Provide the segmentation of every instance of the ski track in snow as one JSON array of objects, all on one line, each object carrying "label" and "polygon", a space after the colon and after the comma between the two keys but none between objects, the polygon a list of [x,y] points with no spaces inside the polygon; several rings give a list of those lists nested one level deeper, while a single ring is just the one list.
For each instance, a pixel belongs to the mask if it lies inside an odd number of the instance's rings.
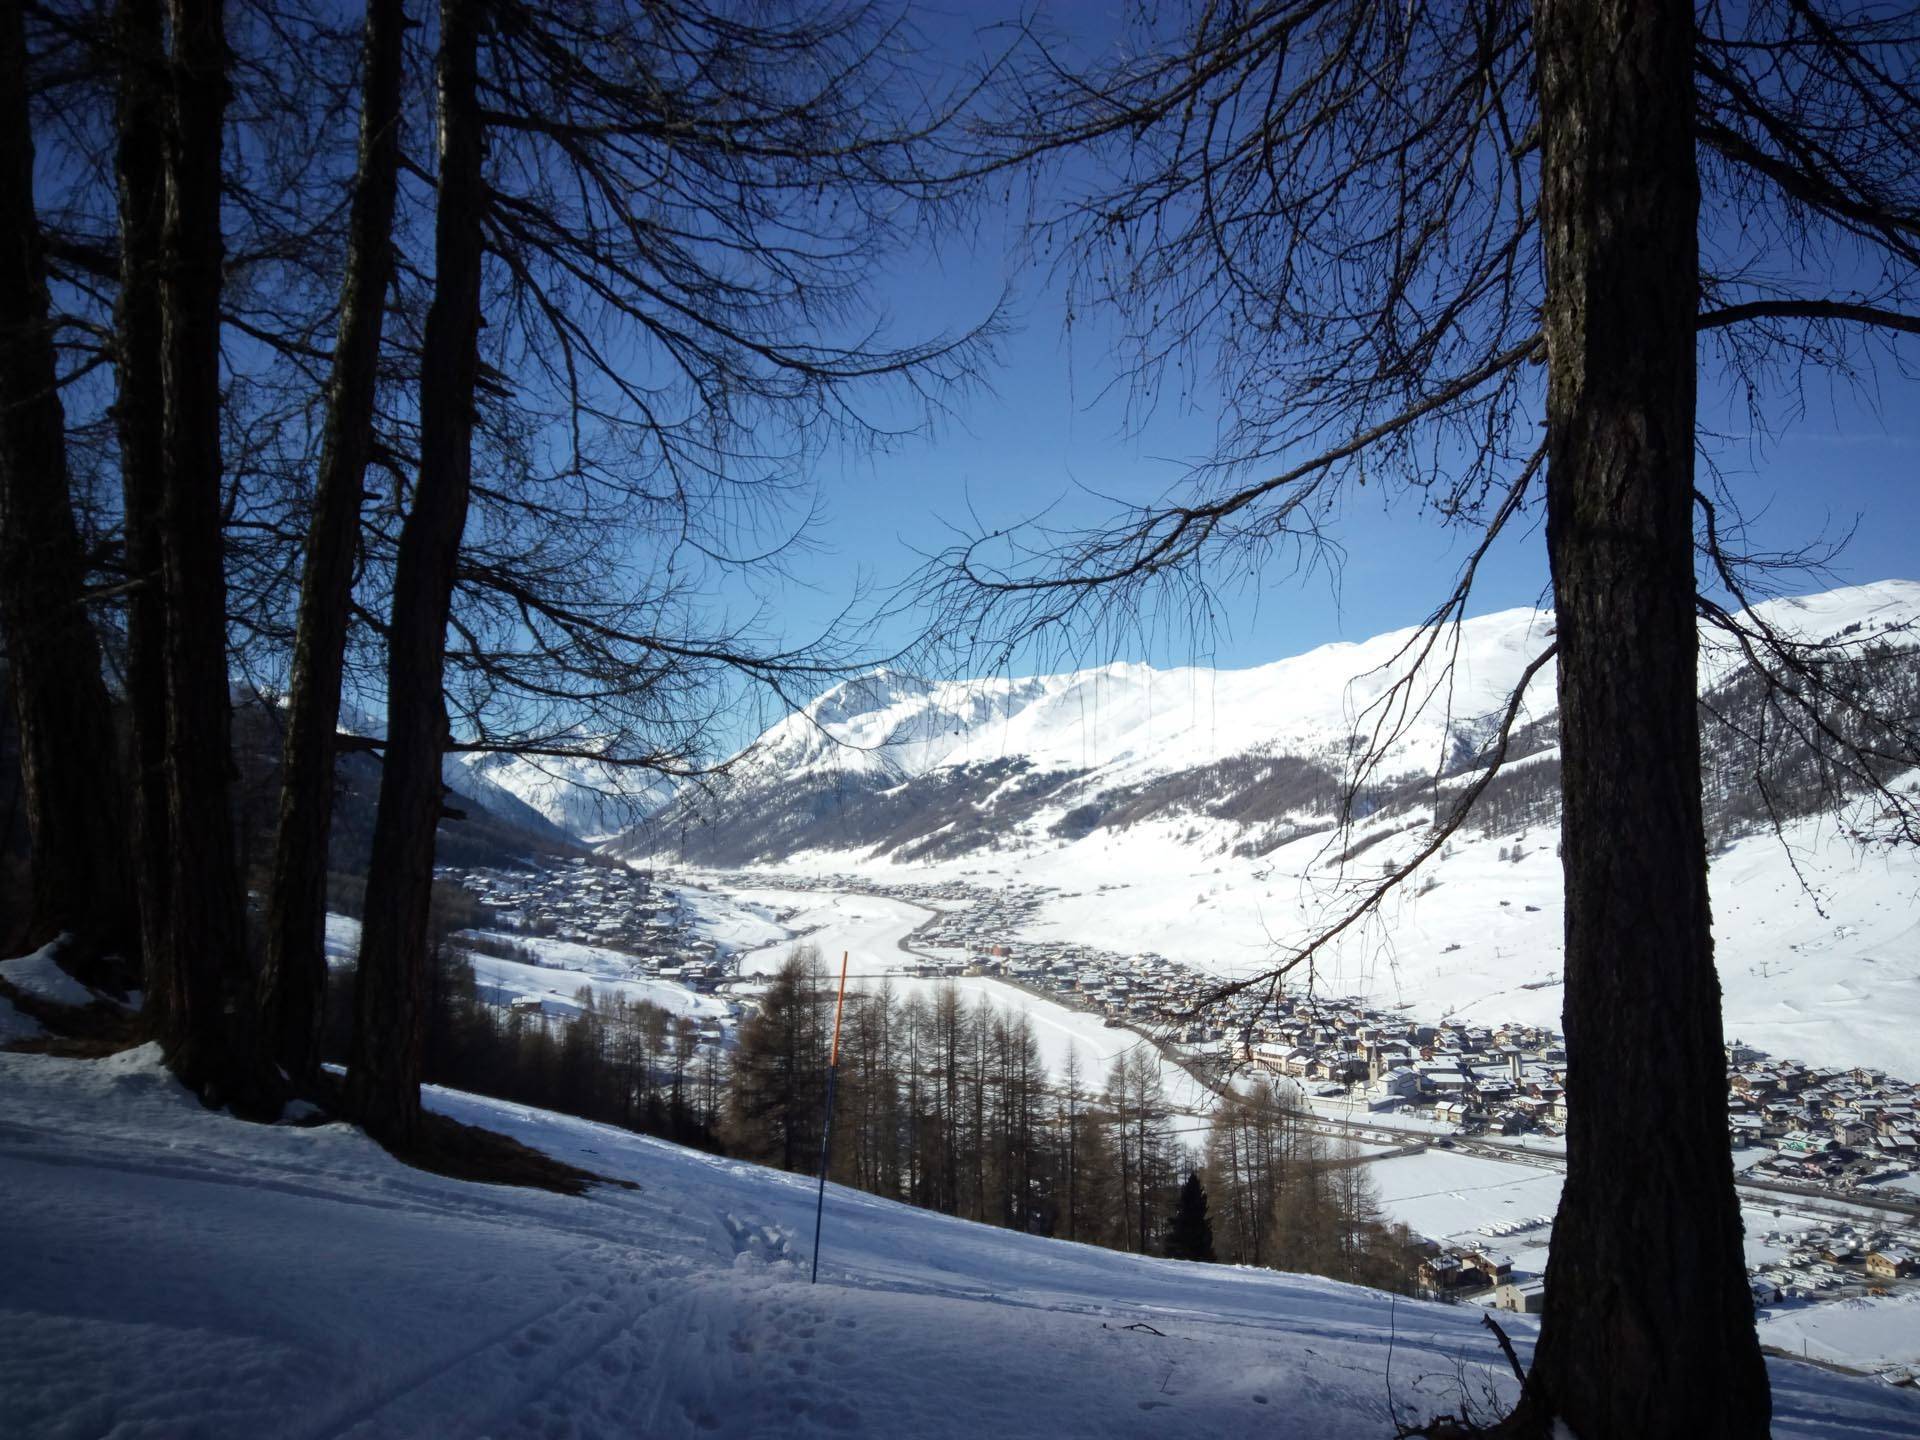
[{"label": "ski track in snow", "polygon": [[[399,1166],[349,1127],[253,1127],[199,1108],[145,1049],[96,1063],[0,1054],[0,1204],[9,1218],[0,1293],[0,1432],[41,1437],[284,1436],[315,1440],[397,1437],[952,1436],[1381,1437],[1398,1416],[1454,1409],[1463,1393],[1511,1396],[1511,1381],[1472,1307],[1432,1307],[1306,1277],[1138,1258],[993,1230],[829,1186],[820,1286],[806,1285],[815,1183],[524,1107],[432,1091],[433,1107],[638,1185],[575,1198],[446,1180]],[[1774,1361],[1776,1436],[1843,1440],[1920,1435],[1920,1400],[1882,1387]],[[1532,1321],[1510,1318],[1518,1345],[1531,1345]]]}]

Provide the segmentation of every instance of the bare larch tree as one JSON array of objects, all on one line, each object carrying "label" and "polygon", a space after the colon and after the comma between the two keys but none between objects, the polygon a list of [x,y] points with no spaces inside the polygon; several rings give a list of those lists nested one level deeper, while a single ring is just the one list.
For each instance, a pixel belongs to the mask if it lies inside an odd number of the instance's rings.
[{"label": "bare larch tree", "polygon": [[375,442],[375,402],[387,296],[394,266],[394,223],[400,162],[404,8],[399,0],[369,0],[365,29],[358,169],[353,184],[339,330],[332,360],[323,437],[306,540],[298,623],[293,646],[275,847],[267,899],[266,950],[260,983],[262,1016],[276,1059],[297,1083],[308,1084],[319,1071],[325,984],[324,924],[335,753],[365,477]]},{"label": "bare larch tree", "polygon": [[0,943],[44,944],[65,933],[76,938],[73,963],[131,952],[137,938],[131,889],[123,862],[125,837],[114,733],[98,644],[85,607],[85,557],[72,510],[65,427],[43,249],[34,198],[35,168],[22,11],[12,6],[0,22],[0,169],[10,201],[0,227],[0,638],[4,643],[20,745],[24,808],[33,851],[31,906],[22,935],[0,922]]},{"label": "bare larch tree", "polygon": [[[757,18],[696,2],[640,6],[449,0],[439,15],[439,156],[432,297],[419,353],[415,483],[397,537],[377,515],[370,555],[390,572],[382,786],[360,959],[347,1104],[372,1130],[403,1146],[419,1135],[420,1009],[443,757],[456,747],[595,759],[671,771],[693,765],[717,689],[727,676],[783,694],[828,674],[820,648],[771,646],[749,629],[699,615],[691,576],[738,562],[721,541],[762,490],[790,478],[826,434],[884,441],[900,420],[900,392],[924,410],[971,373],[986,331],[891,346],[874,326],[864,285],[877,258],[932,213],[944,192],[933,139],[952,110],[899,84],[893,30],[866,6],[828,6]],[[895,392],[875,419],[862,406],[880,390]]]}]

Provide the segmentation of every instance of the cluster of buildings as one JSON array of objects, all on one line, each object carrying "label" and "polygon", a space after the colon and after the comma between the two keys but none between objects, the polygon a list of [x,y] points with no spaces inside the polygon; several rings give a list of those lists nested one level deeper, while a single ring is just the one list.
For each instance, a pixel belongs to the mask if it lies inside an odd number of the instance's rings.
[{"label": "cluster of buildings", "polygon": [[1330,1002],[1309,997],[1260,996],[1258,1016],[1249,1016],[1231,1058],[1247,1065],[1292,1080],[1316,1100],[1350,1110],[1377,1112],[1411,1109],[1463,1130],[1507,1133],[1555,1132],[1565,1121],[1566,1054],[1561,1040],[1549,1030],[1516,1024],[1488,1026],[1451,1021],[1420,1023],[1348,1000]]},{"label": "cluster of buildings", "polygon": [[1491,1248],[1472,1246],[1444,1247],[1430,1240],[1424,1245],[1428,1252],[1418,1268],[1418,1282],[1432,1293],[1442,1297],[1488,1289],[1510,1283],[1514,1264],[1510,1257]]},{"label": "cluster of buildings", "polygon": [[1780,1248],[1780,1256],[1754,1272],[1751,1282],[1757,1304],[1774,1304],[1784,1300],[1842,1298],[1886,1292],[1897,1282],[1920,1275],[1920,1260],[1913,1237],[1864,1222],[1857,1224],[1841,1223],[1791,1234],[1776,1232],[1760,1236],[1763,1243]]},{"label": "cluster of buildings", "polygon": [[[1220,979],[1151,951],[1125,955],[1074,942],[1021,938],[1046,901],[1059,896],[1041,886],[997,883],[989,890],[959,880],[888,884],[867,877],[781,877],[784,889],[835,892],[855,890],[917,905],[934,912],[911,936],[900,963],[905,972],[922,975],[990,976],[1023,986],[1059,1003],[1100,1013],[1109,1025],[1131,1025],[1188,1045],[1222,1042],[1230,1024],[1225,1012],[1196,1020],[1191,1013],[1218,992]],[[733,875],[720,880],[742,888],[765,881]]]},{"label": "cluster of buildings", "polygon": [[589,944],[634,956],[639,970],[699,990],[712,990],[728,973],[725,957],[714,942],[697,936],[675,890],[657,885],[652,874],[611,860],[574,858],[550,867],[532,866],[510,870],[446,867],[435,871],[438,879],[464,888],[491,916],[490,929]]},{"label": "cluster of buildings", "polygon": [[[1473,1134],[1558,1133],[1566,1122],[1564,1041],[1550,1029],[1516,1024],[1423,1023],[1353,1000],[1287,994],[1261,987],[1221,996],[1219,978],[1152,952],[1124,955],[1069,941],[1027,938],[1045,902],[1059,897],[1041,886],[1003,883],[977,887],[962,879],[886,884],[867,877],[782,877],[783,887],[828,891],[862,890],[917,904],[935,912],[911,938],[902,966],[919,973],[987,974],[1026,986],[1064,1004],[1101,1013],[1109,1024],[1132,1026],[1217,1055],[1228,1067],[1250,1067],[1292,1081],[1322,1106],[1362,1113],[1406,1111]],[[1775,1060],[1736,1041],[1728,1046],[1731,1141],[1735,1148],[1766,1145],[1776,1152],[1753,1167],[1756,1177],[1842,1190],[1897,1176],[1920,1163],[1920,1091],[1873,1069],[1823,1070]]]},{"label": "cluster of buildings", "polygon": [[1916,1119],[1917,1088],[1873,1068],[1821,1069],[1773,1059],[1736,1041],[1728,1047],[1730,1070],[1730,1127],[1735,1148],[1761,1146],[1775,1152],[1752,1168],[1754,1173],[1777,1181],[1844,1190],[1906,1174],[1920,1161],[1920,1119]]}]

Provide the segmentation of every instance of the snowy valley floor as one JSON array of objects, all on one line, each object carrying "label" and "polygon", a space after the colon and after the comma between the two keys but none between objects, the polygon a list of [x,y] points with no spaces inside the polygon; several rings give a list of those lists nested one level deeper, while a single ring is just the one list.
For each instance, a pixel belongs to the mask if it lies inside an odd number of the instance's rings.
[{"label": "snowy valley floor", "polygon": [[[1418,1305],[1311,1278],[1136,1258],[991,1230],[830,1188],[820,1285],[806,1285],[812,1182],[523,1108],[438,1092],[435,1107],[639,1186],[573,1198],[451,1181],[401,1167],[348,1127],[255,1128],[200,1110],[143,1049],[99,1062],[0,1054],[0,1215],[0,1432],[25,1436],[929,1436],[1382,1437],[1403,1419],[1512,1391],[1478,1310]],[[1920,1399],[1873,1384],[1774,1361],[1776,1436],[1920,1438]]]}]

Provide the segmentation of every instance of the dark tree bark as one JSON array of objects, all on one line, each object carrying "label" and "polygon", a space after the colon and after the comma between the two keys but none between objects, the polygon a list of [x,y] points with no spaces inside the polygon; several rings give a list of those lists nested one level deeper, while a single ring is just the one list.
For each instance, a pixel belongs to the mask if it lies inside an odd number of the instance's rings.
[{"label": "dark tree bark", "polygon": [[166,189],[160,295],[164,446],[158,534],[165,606],[166,780],[171,884],[165,1006],[159,1031],[171,1068],[209,1104],[260,1116],[277,1111],[277,1088],[255,1022],[245,936],[244,901],[231,815],[230,695],[226,659],[223,553],[220,350],[222,131],[229,90],[221,0],[168,0],[171,44],[165,153]]},{"label": "dark tree bark", "polygon": [[1548,537],[1558,629],[1566,913],[1564,1025],[1569,1059],[1567,1173],[1550,1255],[1542,1332],[1520,1421],[1541,1431],[1556,1417],[1587,1440],[1766,1436],[1770,1393],[1754,1330],[1727,1136],[1727,1093],[1700,796],[1692,523],[1699,190],[1694,152],[1691,9],[1626,0],[1540,0],[1535,33],[1543,124],[1542,182],[1549,382]]},{"label": "dark tree bark", "polygon": [[0,932],[0,941],[37,945],[72,931],[84,956],[131,949],[136,930],[125,868],[124,833],[110,704],[101,673],[99,645],[84,607],[84,559],[71,508],[63,407],[59,396],[43,247],[33,202],[34,150],[30,126],[22,11],[11,5],[0,19],[0,192],[10,197],[0,213],[0,627],[11,669],[11,689],[19,731],[25,815],[32,845],[31,909],[23,937]]},{"label": "dark tree bark", "polygon": [[356,1024],[347,1085],[348,1110],[385,1144],[406,1147],[419,1137],[427,947],[435,837],[442,801],[441,763],[449,739],[442,676],[446,630],[471,480],[482,264],[483,134],[476,94],[477,51],[483,11],[481,0],[442,0],[438,87],[440,107],[440,169],[435,238],[435,288],[426,323],[420,374],[420,471],[396,558],[389,639],[385,762],[373,843],[356,989]]},{"label": "dark tree bark", "polygon": [[114,41],[119,67],[116,125],[116,183],[120,231],[119,288],[115,312],[116,398],[114,412],[121,475],[124,562],[134,586],[127,598],[125,681],[131,733],[131,872],[138,903],[148,1022],[159,1024],[168,999],[171,869],[166,787],[165,611],[158,534],[164,448],[159,264],[165,197],[161,138],[166,120],[161,0],[120,0],[114,15]]},{"label": "dark tree bark", "polygon": [[400,148],[400,101],[405,15],[402,0],[370,0],[363,51],[364,88],[357,174],[352,201],[340,328],[333,359],[328,408],[304,567],[290,689],[277,829],[267,912],[266,958],[261,983],[262,1012],[270,1046],[283,1069],[296,1083],[307,1084],[318,1074],[326,984],[324,925],[336,734],[364,476],[372,449],[374,404],[386,298],[394,263],[393,226]]}]

